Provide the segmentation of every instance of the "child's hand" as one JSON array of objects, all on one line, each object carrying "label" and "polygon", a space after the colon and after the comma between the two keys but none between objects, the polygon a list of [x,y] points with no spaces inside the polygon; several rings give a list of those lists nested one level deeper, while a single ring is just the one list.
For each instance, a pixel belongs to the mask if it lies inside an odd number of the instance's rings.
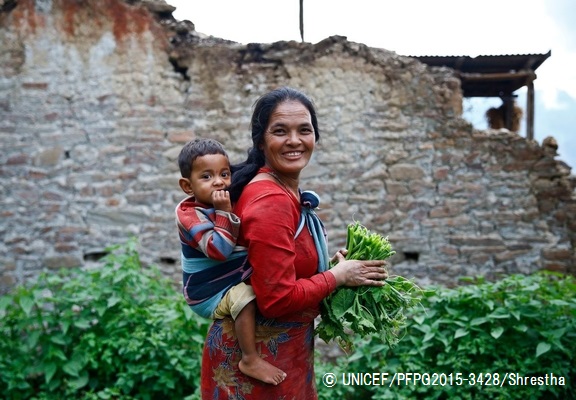
[{"label": "child's hand", "polygon": [[218,190],[213,192],[212,192],[211,196],[213,205],[216,210],[232,213],[232,209],[229,192],[225,190]]}]

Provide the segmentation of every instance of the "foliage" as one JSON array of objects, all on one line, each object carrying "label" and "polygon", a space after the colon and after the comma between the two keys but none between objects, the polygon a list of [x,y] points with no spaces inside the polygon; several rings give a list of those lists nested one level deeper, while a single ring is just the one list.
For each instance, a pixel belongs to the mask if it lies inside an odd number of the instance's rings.
[{"label": "foliage", "polygon": [[[389,381],[383,386],[363,385],[326,387],[319,383],[319,398],[362,399],[564,399],[576,398],[576,281],[574,277],[542,272],[530,276],[513,275],[493,283],[478,279],[469,279],[469,284],[454,289],[438,288],[433,295],[422,300],[424,307],[411,309],[406,336],[392,349],[376,337],[356,341],[356,353],[334,365],[320,364],[317,370],[333,372],[338,377],[348,373],[387,372]],[[406,372],[452,375],[452,384],[440,385],[406,384],[389,386],[393,374]],[[565,378],[565,385],[520,385],[519,376],[524,378],[523,384],[532,377],[543,377],[547,374]],[[476,382],[462,380],[470,377],[472,372]],[[460,373],[461,385],[457,384],[456,373]]]},{"label": "foliage", "polygon": [[[380,287],[340,287],[323,300],[321,310],[321,320],[316,329],[316,334],[327,343],[335,339],[343,349],[348,350],[353,349],[353,332],[362,338],[376,333],[381,340],[391,345],[395,344],[398,340],[399,336],[406,324],[405,314],[409,309],[418,305],[422,296],[422,291],[415,283],[400,276],[392,276],[385,280],[385,284]],[[384,260],[395,254],[388,239],[377,233],[370,232],[367,228],[356,222],[347,226],[346,259],[365,260]]]},{"label": "foliage", "polygon": [[[19,287],[7,296],[0,297],[0,392],[5,399],[155,399],[196,397],[199,383],[201,350],[209,322],[193,315],[172,283],[162,278],[157,270],[142,267],[133,241],[126,245],[113,247],[100,266],[89,269],[76,269],[41,275],[35,284]],[[484,382],[431,386],[408,384],[387,386],[349,385],[338,384],[329,388],[318,382],[319,399],[521,399],[576,398],[574,383],[576,376],[576,279],[544,272],[529,276],[513,275],[493,283],[477,279],[455,289],[439,288],[408,313],[406,335],[393,348],[377,337],[355,338],[355,352],[335,365],[316,360],[316,372],[319,379],[326,373],[388,373],[388,380],[397,372],[460,374],[465,379],[471,373],[498,373],[501,382],[507,372],[523,377],[542,376],[547,373],[565,379],[565,386],[546,386],[512,385],[509,377],[502,387]]]},{"label": "foliage", "polygon": [[19,287],[7,296],[0,298],[0,391],[8,399],[144,399],[181,398],[191,394],[198,387],[201,351],[209,322],[193,314],[171,282],[162,278],[157,270],[142,267],[135,249],[135,242],[131,241],[126,245],[112,247],[100,266],[88,269],[75,269],[40,275],[35,284]]}]

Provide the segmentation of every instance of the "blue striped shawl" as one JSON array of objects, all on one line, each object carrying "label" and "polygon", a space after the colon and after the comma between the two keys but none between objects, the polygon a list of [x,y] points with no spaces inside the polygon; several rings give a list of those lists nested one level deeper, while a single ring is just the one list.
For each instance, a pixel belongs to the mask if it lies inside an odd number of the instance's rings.
[{"label": "blue striped shawl", "polygon": [[[224,295],[231,287],[247,279],[252,274],[252,268],[247,261],[247,252],[243,250],[234,252],[224,261],[210,259],[202,252],[182,243],[182,251],[181,258],[183,273],[183,293],[187,302],[195,313],[206,318],[212,318],[213,313]],[[318,254],[318,272],[327,271],[329,260],[326,241],[326,233],[323,225],[314,210],[319,204],[319,197],[313,191],[303,191],[301,195],[301,215],[295,238],[301,233],[302,229],[306,226],[313,238]]]}]

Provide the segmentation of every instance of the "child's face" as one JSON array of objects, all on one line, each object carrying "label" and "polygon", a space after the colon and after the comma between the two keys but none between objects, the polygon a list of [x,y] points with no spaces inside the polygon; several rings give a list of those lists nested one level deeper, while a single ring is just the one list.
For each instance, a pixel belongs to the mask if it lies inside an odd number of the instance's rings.
[{"label": "child's face", "polygon": [[228,157],[221,154],[211,154],[197,157],[192,164],[192,173],[188,180],[189,186],[189,191],[185,190],[188,194],[193,194],[198,202],[212,206],[212,192],[224,189],[230,185],[231,181],[231,175]]}]

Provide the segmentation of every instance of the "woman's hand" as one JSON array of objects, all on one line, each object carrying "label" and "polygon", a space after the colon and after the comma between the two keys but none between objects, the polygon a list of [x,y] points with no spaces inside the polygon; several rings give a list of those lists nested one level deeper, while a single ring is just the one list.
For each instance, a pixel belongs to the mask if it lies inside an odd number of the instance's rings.
[{"label": "woman's hand", "polygon": [[381,286],[385,283],[382,281],[388,277],[387,271],[384,267],[387,261],[381,260],[345,260],[346,250],[339,250],[331,260],[338,263],[334,267],[329,270],[336,278],[337,286],[360,286],[364,285],[371,286]]}]

